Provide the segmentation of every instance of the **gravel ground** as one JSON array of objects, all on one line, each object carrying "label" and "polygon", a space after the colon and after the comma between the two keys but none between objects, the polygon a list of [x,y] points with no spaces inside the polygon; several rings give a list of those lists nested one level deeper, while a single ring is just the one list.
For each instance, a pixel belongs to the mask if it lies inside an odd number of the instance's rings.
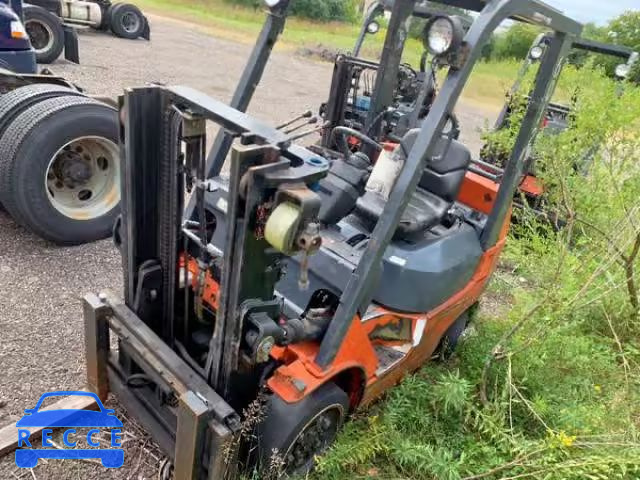
[{"label": "gravel ground", "polygon": [[[42,393],[55,390],[74,390],[82,387],[84,380],[83,328],[80,302],[84,294],[106,288],[121,291],[121,260],[109,240],[74,248],[59,248],[46,243],[15,225],[4,212],[0,212],[0,425],[8,424],[21,416],[23,409],[33,407]],[[81,66],[60,61],[50,67],[53,71],[70,79],[93,94],[116,96],[126,87],[152,82],[190,85],[224,101],[229,99],[252,46],[216,39],[181,22],[151,16],[153,41],[129,41],[93,31],[84,31],[80,33]],[[284,52],[276,52],[266,71],[265,78],[256,95],[250,112],[273,123],[283,121],[326,100],[332,72],[331,64],[312,61]],[[118,417],[125,420],[125,466],[117,470],[107,470],[92,462],[76,461],[42,461],[32,472],[16,469],[12,454],[0,459],[0,479],[19,478],[62,480],[97,478],[113,479],[154,479],[163,456],[144,433],[128,419],[114,400],[108,406],[118,409]],[[484,123],[484,112],[465,106],[458,113],[466,130],[466,140],[475,151],[479,148],[479,136],[476,129]]]}]

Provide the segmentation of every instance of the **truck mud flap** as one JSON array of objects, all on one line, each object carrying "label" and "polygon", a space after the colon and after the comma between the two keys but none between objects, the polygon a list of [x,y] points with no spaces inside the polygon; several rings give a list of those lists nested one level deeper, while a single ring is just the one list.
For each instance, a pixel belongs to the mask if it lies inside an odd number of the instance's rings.
[{"label": "truck mud flap", "polygon": [[78,38],[77,31],[72,27],[68,25],[63,24],[64,38],[64,47],[65,59],[71,62],[78,64],[80,63],[79,56],[79,51]]},{"label": "truck mud flap", "polygon": [[148,41],[150,41],[150,26],[147,18],[146,19],[146,16],[143,17],[145,23],[143,31],[140,37]]}]

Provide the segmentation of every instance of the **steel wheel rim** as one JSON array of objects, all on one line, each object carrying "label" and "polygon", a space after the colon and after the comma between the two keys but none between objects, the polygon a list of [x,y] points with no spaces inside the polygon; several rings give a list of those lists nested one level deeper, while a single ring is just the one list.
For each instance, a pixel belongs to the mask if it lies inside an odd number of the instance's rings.
[{"label": "steel wheel rim", "polygon": [[59,149],[49,161],[44,180],[49,201],[56,211],[75,220],[90,220],[101,217],[117,206],[120,200],[119,175],[120,167],[118,145],[104,137],[86,136],[72,140]]},{"label": "steel wheel rim", "polygon": [[284,462],[284,469],[287,474],[295,474],[310,468],[315,456],[324,453],[335,439],[344,415],[344,407],[340,404],[333,404],[325,408],[310,419],[291,444],[283,458]]},{"label": "steel wheel rim", "polygon": [[[33,47],[37,53],[42,53],[48,51],[53,46],[54,40],[54,34],[52,28],[47,24],[35,19],[25,21],[25,29],[29,37]],[[46,42],[42,41],[46,38]]]},{"label": "steel wheel rim", "polygon": [[133,12],[126,12],[121,19],[121,24],[124,30],[128,33],[135,33],[139,29],[140,25],[140,19],[138,15]]}]

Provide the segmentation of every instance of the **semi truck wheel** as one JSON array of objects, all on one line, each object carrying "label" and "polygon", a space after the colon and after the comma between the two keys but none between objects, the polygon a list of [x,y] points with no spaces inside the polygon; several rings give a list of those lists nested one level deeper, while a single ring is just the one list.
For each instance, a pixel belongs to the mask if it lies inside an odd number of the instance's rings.
[{"label": "semi truck wheel", "polygon": [[45,239],[61,245],[80,244],[108,237],[119,212],[120,191],[119,179],[118,118],[116,109],[86,97],[64,96],[41,101],[20,113],[0,137],[0,201],[17,222]]},{"label": "semi truck wheel", "polygon": [[[349,400],[347,394],[334,383],[327,383],[296,404],[288,404],[275,395],[270,397],[267,407],[265,420],[260,424],[258,434],[258,460],[260,470],[271,475],[283,474],[292,475],[303,475],[313,468],[315,456],[324,453],[334,441],[345,419],[349,409]],[[282,464],[282,472],[268,472],[269,466],[278,463]],[[275,454],[277,461],[272,461]]]},{"label": "semi truck wheel", "polygon": [[145,28],[146,20],[141,11],[134,5],[124,3],[115,5],[110,10],[110,16],[109,20],[111,29],[114,34],[119,37],[129,39],[135,39],[141,36]]},{"label": "semi truck wheel", "polygon": [[[17,117],[17,115],[30,106],[44,99],[59,96],[68,95],[66,96],[82,95],[80,92],[69,88],[48,84],[33,84],[18,88],[0,96],[0,138],[6,127]],[[4,209],[0,202],[0,211]]]},{"label": "semi truck wheel", "polygon": [[18,88],[0,96],[0,137],[10,123],[23,111],[29,107],[45,99],[62,96],[84,96],[81,92],[65,87],[49,84],[33,84]]},{"label": "semi truck wheel", "polygon": [[64,34],[62,23],[58,17],[52,13],[38,6],[25,4],[23,9],[25,21],[25,28],[35,51],[37,63],[46,64],[51,63],[59,57],[64,47]]}]

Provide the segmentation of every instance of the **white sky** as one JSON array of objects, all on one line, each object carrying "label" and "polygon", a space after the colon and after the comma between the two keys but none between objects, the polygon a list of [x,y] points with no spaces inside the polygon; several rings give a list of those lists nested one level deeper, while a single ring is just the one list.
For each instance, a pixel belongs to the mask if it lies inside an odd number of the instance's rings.
[{"label": "white sky", "polygon": [[563,11],[573,18],[584,23],[589,22],[594,22],[598,24],[603,24],[612,18],[622,13],[627,10],[640,10],[640,0],[542,0],[547,3]]}]

